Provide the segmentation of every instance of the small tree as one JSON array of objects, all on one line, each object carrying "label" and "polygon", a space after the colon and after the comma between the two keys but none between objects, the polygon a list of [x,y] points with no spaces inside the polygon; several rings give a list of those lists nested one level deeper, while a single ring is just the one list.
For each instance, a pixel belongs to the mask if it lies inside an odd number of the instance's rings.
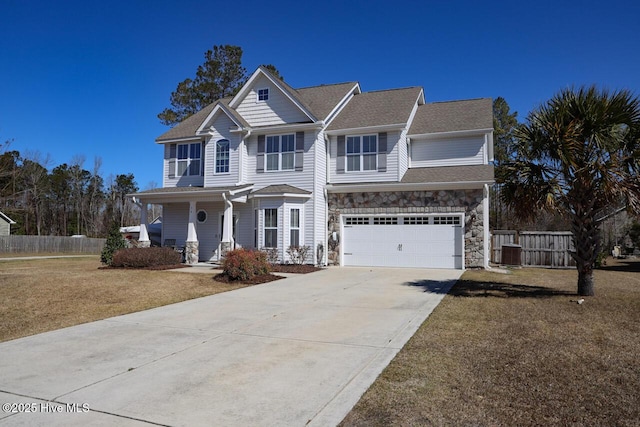
[{"label": "small tree", "polygon": [[113,222],[109,230],[105,245],[101,253],[101,262],[106,265],[111,265],[112,263],[114,253],[121,249],[123,249],[127,247],[126,243],[120,232],[119,228],[116,222]]},{"label": "small tree", "polygon": [[502,198],[515,214],[523,218],[531,218],[542,210],[559,213],[570,221],[576,250],[572,255],[578,267],[578,295],[594,295],[593,269],[601,249],[600,216],[609,206],[625,204],[630,212],[640,213],[640,100],[627,90],[611,93],[591,86],[578,89],[566,89],[529,114],[526,124],[516,130],[516,156],[499,171],[499,180],[504,183]]}]

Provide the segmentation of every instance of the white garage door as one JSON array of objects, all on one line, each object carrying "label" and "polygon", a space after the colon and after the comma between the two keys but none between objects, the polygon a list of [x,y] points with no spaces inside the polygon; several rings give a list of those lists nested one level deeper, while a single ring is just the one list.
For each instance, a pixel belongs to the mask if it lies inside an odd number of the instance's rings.
[{"label": "white garage door", "polygon": [[441,268],[462,269],[463,244],[462,217],[458,215],[446,216],[436,216],[343,216],[343,264],[349,266],[419,267],[424,268]]}]

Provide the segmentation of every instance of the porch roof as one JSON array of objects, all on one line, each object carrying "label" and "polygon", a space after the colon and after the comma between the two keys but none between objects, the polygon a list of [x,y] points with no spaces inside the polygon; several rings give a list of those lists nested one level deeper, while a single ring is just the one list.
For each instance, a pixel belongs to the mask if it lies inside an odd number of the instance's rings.
[{"label": "porch roof", "polygon": [[155,203],[159,204],[166,203],[184,201],[215,201],[222,200],[223,193],[233,197],[240,194],[244,195],[253,188],[253,184],[247,184],[245,185],[215,187],[167,187],[148,190],[126,195],[129,197],[139,199],[147,203]]}]

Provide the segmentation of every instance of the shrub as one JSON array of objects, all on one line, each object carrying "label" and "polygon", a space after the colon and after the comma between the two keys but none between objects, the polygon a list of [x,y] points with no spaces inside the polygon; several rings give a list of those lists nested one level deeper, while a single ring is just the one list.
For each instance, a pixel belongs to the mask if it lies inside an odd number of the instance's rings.
[{"label": "shrub", "polygon": [[239,280],[244,281],[249,280],[258,275],[269,274],[270,268],[266,253],[261,251],[241,249],[235,249],[227,252],[222,263],[223,273],[231,280]]},{"label": "shrub", "polygon": [[261,251],[266,254],[266,259],[269,264],[274,264],[278,263],[279,257],[278,251],[277,248],[262,248]]},{"label": "shrub", "polygon": [[118,225],[113,222],[110,228],[108,234],[105,244],[101,253],[101,263],[108,265],[112,265],[112,260],[114,253],[118,251],[127,247],[127,244],[121,234]]},{"label": "shrub", "polygon": [[141,268],[180,264],[182,260],[182,255],[171,248],[165,247],[150,247],[148,248],[133,248],[121,249],[114,254],[111,266],[116,267],[126,267]]},{"label": "shrub", "polygon": [[289,246],[286,251],[292,264],[296,264],[298,265],[305,264],[310,254],[311,249],[310,246]]}]

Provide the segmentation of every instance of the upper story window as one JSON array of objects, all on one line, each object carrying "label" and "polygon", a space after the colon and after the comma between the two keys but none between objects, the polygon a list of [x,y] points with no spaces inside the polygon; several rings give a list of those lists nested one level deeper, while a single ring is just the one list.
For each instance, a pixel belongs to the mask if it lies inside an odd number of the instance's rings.
[{"label": "upper story window", "polygon": [[265,159],[267,171],[294,170],[295,166],[295,134],[290,134],[288,135],[284,135],[266,136],[266,154]]},{"label": "upper story window", "polygon": [[200,175],[201,159],[201,143],[186,144],[177,144],[177,176],[195,176]]},{"label": "upper story window", "polygon": [[218,174],[229,173],[229,140],[223,139],[216,142],[215,173]]},{"label": "upper story window", "polygon": [[264,88],[262,89],[258,89],[257,98],[258,101],[267,101],[269,98],[269,90],[268,88]]},{"label": "upper story window", "polygon": [[365,135],[361,136],[348,136],[346,139],[346,171],[369,171],[377,169],[377,135]]}]

